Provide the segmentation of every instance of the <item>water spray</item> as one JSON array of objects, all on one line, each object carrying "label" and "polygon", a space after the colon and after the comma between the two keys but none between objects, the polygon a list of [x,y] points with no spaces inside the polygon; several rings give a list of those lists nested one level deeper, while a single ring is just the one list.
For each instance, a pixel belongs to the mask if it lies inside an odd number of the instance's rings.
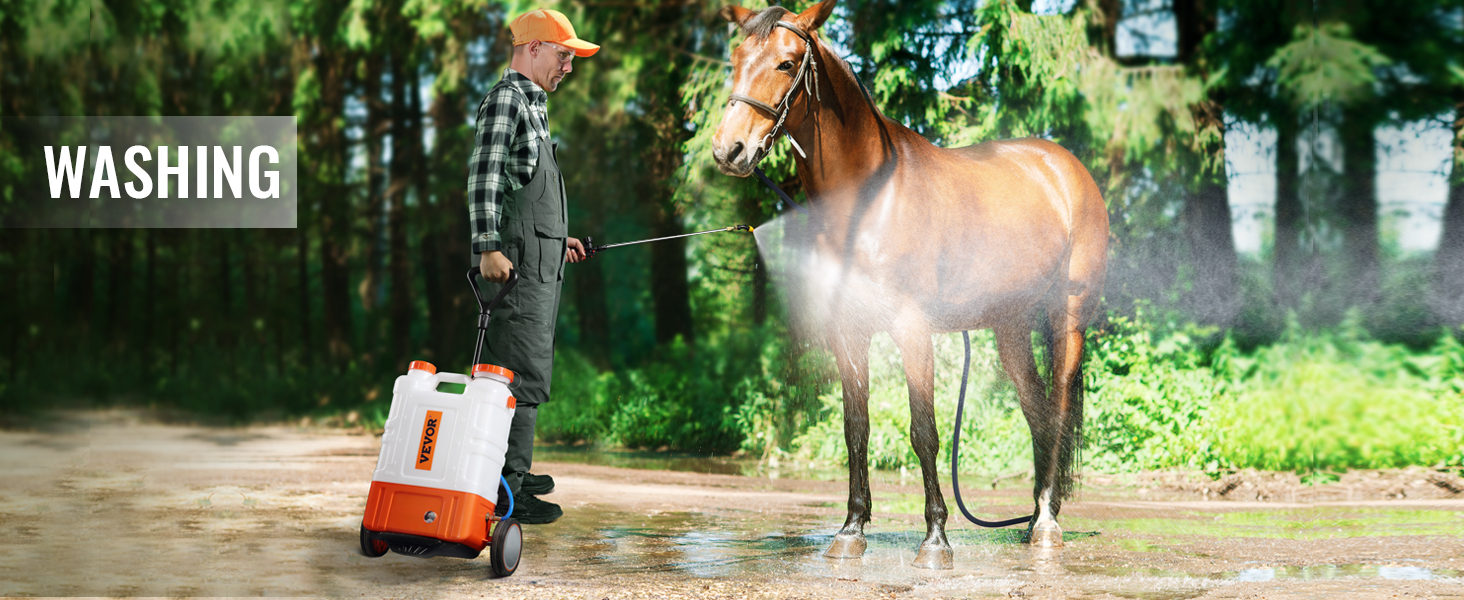
[{"label": "water spray", "polygon": [[618,247],[648,243],[708,234],[712,233],[740,231],[753,232],[754,228],[749,225],[740,224],[723,228],[671,236],[595,246],[591,237],[584,238],[583,243],[585,247],[586,257],[593,256],[597,253],[604,250]]}]

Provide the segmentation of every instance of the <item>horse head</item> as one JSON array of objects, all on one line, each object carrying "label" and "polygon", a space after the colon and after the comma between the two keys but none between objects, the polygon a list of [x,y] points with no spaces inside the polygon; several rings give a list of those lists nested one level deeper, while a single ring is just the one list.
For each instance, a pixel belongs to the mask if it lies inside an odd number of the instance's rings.
[{"label": "horse head", "polygon": [[742,177],[749,175],[783,130],[789,115],[806,110],[817,96],[816,34],[831,12],[837,0],[826,0],[797,14],[776,6],[758,12],[738,6],[726,6],[719,12],[723,18],[738,25],[744,33],[744,40],[732,53],[733,84],[728,107],[713,139],[713,154],[720,171],[727,175]]}]

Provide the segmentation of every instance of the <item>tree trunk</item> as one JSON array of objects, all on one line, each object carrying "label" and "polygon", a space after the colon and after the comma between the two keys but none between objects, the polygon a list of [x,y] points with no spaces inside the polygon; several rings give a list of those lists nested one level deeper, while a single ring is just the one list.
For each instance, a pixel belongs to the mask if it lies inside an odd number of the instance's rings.
[{"label": "tree trunk", "polygon": [[[271,293],[269,302],[275,340],[275,346],[276,372],[282,377],[286,374],[284,361],[289,345],[286,339],[285,318],[287,311],[284,303],[276,299],[278,294]],[[271,289],[281,293],[284,289],[286,277],[284,264],[277,260],[271,262]]]},{"label": "tree trunk", "polygon": [[476,265],[470,253],[466,198],[467,164],[472,142],[471,134],[466,126],[465,97],[461,91],[445,92],[438,90],[431,109],[435,132],[432,162],[437,179],[436,190],[435,221],[442,226],[429,235],[441,238],[432,246],[436,253],[438,309],[433,310],[429,325],[431,333],[430,343],[438,360],[450,363],[467,348],[466,339],[459,334],[464,315],[477,313],[464,279],[465,270]]},{"label": "tree trunk", "polygon": [[152,375],[152,363],[155,354],[154,327],[155,306],[157,301],[156,281],[157,259],[156,251],[158,235],[154,229],[147,229],[145,233],[145,262],[144,283],[141,324],[142,322],[141,341],[139,349],[143,361],[142,372],[148,375]]},{"label": "tree trunk", "polygon": [[[688,135],[681,110],[680,85],[684,78],[682,61],[659,61],[642,78],[643,96],[649,109],[642,121],[655,136],[648,153],[652,208],[652,228],[654,238],[685,233],[674,202],[674,190],[668,182],[684,160],[682,146]],[[652,244],[652,293],[656,316],[656,339],[658,343],[668,342],[680,336],[688,343],[694,342],[685,238]],[[667,48],[683,48],[687,28],[677,26],[685,21],[685,7],[668,3],[658,7],[649,24],[652,30],[665,31],[663,38]]]},{"label": "tree trunk", "polygon": [[1217,16],[1214,2],[1205,0],[1174,0],[1172,5],[1177,31],[1177,59],[1181,65],[1198,67],[1202,57],[1202,43],[1205,37],[1217,29]]},{"label": "tree trunk", "polygon": [[366,93],[367,123],[365,135],[366,149],[366,202],[365,207],[366,222],[361,235],[361,240],[366,249],[364,276],[357,289],[364,315],[364,345],[368,354],[374,355],[378,342],[377,338],[378,324],[373,314],[380,277],[381,248],[379,230],[386,204],[382,198],[383,186],[381,166],[383,138],[386,108],[381,101],[382,58],[379,52],[373,51],[367,59],[365,89]]},{"label": "tree trunk", "polygon": [[33,292],[24,287],[21,276],[22,262],[19,255],[23,244],[29,241],[23,232],[8,232],[0,238],[0,256],[4,256],[6,260],[0,261],[0,283],[4,284],[9,293],[0,294],[0,313],[7,316],[0,320],[0,343],[4,344],[7,370],[7,381],[13,384],[17,380],[19,355],[18,348],[19,332],[26,314],[23,310],[24,297]]},{"label": "tree trunk", "polygon": [[186,283],[189,279],[186,272],[187,266],[183,258],[187,237],[186,232],[179,230],[172,238],[170,248],[172,256],[171,265],[171,310],[167,313],[169,325],[169,374],[176,377],[180,370],[182,359],[182,338],[184,329],[188,324],[185,312]]},{"label": "tree trunk", "polygon": [[[751,309],[753,322],[757,327],[765,324],[767,317],[767,291],[769,279],[765,262],[758,248],[753,248],[752,292]],[[744,194],[739,211],[744,222],[750,224],[761,224],[767,216],[763,212],[761,203],[758,199],[760,195]]]},{"label": "tree trunk", "polygon": [[1110,57],[1117,58],[1116,35],[1117,27],[1122,18],[1122,12],[1123,4],[1122,0],[1097,0],[1101,18],[1099,37],[1103,42],[1100,51]]},{"label": "tree trunk", "polygon": [[1443,324],[1452,328],[1464,326],[1464,92],[1456,96],[1457,101],[1452,131],[1452,162],[1447,201],[1443,217],[1443,229],[1439,245],[1434,257],[1431,302],[1434,314]]},{"label": "tree trunk", "polygon": [[[208,311],[218,316],[212,326],[217,332],[217,343],[220,348],[229,349],[234,348],[234,337],[233,333],[236,329],[236,316],[232,306],[232,293],[231,276],[232,264],[230,236],[222,234],[215,239],[216,244],[215,251],[218,255],[217,277],[215,285],[218,289],[217,304],[214,311]],[[304,229],[300,235],[304,235]]]},{"label": "tree trunk", "polygon": [[1300,277],[1308,254],[1302,246],[1305,227],[1305,213],[1300,194],[1300,183],[1297,115],[1282,109],[1274,120],[1277,133],[1276,156],[1276,179],[1275,220],[1273,242],[1273,291],[1277,305],[1284,310],[1297,308],[1304,290]]},{"label": "tree trunk", "polygon": [[[573,298],[578,318],[579,348],[587,359],[600,368],[611,368],[613,355],[611,341],[605,274],[605,257],[597,257],[575,265],[572,272]],[[576,226],[583,233],[593,228],[597,232],[603,231],[607,220],[607,199],[605,195],[582,191],[574,199],[574,205],[583,212],[585,222]],[[586,173],[589,184],[581,190],[593,190],[595,184],[606,185],[603,172],[592,174]],[[601,136],[592,147],[604,147],[605,141]],[[583,160],[588,157],[580,155],[575,160]],[[598,242],[602,244],[607,241],[602,239]],[[582,179],[581,186],[587,182]]]},{"label": "tree trunk", "polygon": [[262,316],[259,306],[260,274],[258,263],[258,244],[252,243],[253,232],[238,231],[241,254],[240,261],[242,268],[243,297],[244,305],[240,311],[241,335],[249,337],[256,346],[264,341],[255,327],[256,320]]},{"label": "tree trunk", "polygon": [[1343,109],[1343,121],[1339,132],[1343,152],[1344,186],[1340,207],[1343,245],[1343,257],[1348,270],[1348,278],[1343,284],[1348,306],[1370,307],[1380,300],[1378,220],[1378,203],[1376,185],[1376,140],[1374,134],[1376,120],[1367,107]]},{"label": "tree trunk", "polygon": [[[431,359],[441,362],[434,337],[441,329],[442,319],[449,310],[443,291],[440,246],[445,242],[442,215],[436,204],[442,201],[433,197],[430,176],[435,165],[428,162],[423,142],[424,114],[420,98],[421,81],[418,70],[414,68],[411,80],[410,111],[413,117],[412,137],[414,180],[417,201],[413,213],[414,230],[419,241],[417,270],[421,275],[420,289],[424,292],[427,310],[427,340],[420,345]],[[441,132],[437,132],[440,143]]]},{"label": "tree trunk", "polygon": [[69,253],[72,257],[70,279],[70,293],[75,300],[73,307],[75,321],[80,328],[80,339],[89,344],[95,299],[96,258],[95,253],[93,231],[89,229],[75,230],[73,250]]},{"label": "tree trunk", "polygon": [[[1216,134],[1189,161],[1197,176],[1187,192],[1183,220],[1195,271],[1194,287],[1190,295],[1195,316],[1203,322],[1224,326],[1230,325],[1238,314],[1241,302],[1237,277],[1238,261],[1228,200],[1228,178],[1225,170],[1224,113],[1217,91],[1206,100],[1190,107],[1200,131]],[[1174,0],[1173,9],[1178,31],[1178,59],[1192,73],[1206,80],[1209,74],[1200,43],[1215,29],[1217,21],[1213,7],[1203,0]]]},{"label": "tree trunk", "polygon": [[309,288],[308,257],[309,241],[305,224],[301,223],[297,231],[297,266],[298,272],[300,331],[301,335],[302,363],[308,366],[313,364],[313,351],[311,325],[311,312]]},{"label": "tree trunk", "polygon": [[132,271],[132,249],[133,231],[123,229],[110,232],[112,239],[111,249],[108,256],[109,272],[108,276],[107,321],[105,328],[108,332],[110,344],[117,349],[125,351],[130,334],[129,324],[132,323],[129,312],[133,276]]},{"label": "tree trunk", "polygon": [[[390,179],[387,195],[388,206],[391,340],[386,356],[404,366],[410,347],[411,304],[410,299],[411,282],[406,231],[407,224],[405,203],[407,192],[412,188],[411,163],[413,156],[411,137],[410,114],[407,108],[408,53],[406,48],[407,40],[398,39],[390,56],[391,66],[391,115],[392,157],[390,167]],[[392,36],[400,39],[407,36]]]},{"label": "tree trunk", "polygon": [[1183,219],[1195,269],[1194,287],[1191,293],[1195,315],[1200,321],[1225,327],[1232,324],[1239,311],[1240,299],[1237,277],[1238,258],[1235,247],[1222,152],[1219,163],[1213,170],[1207,169],[1196,189],[1187,194]]},{"label": "tree trunk", "polygon": [[579,319],[580,350],[593,362],[602,367],[609,366],[610,350],[609,319],[605,295],[606,291],[602,266],[603,259],[596,258],[575,265],[574,274],[574,299]]},{"label": "tree trunk", "polygon": [[[687,278],[688,269],[685,238],[651,244],[652,256],[651,270],[652,282],[652,295],[655,308],[655,330],[657,343],[666,343],[680,336],[688,343],[694,342],[690,305],[690,296]],[[668,191],[653,216],[653,237],[664,237],[684,233],[681,221],[671,205]]]},{"label": "tree trunk", "polygon": [[347,143],[339,123],[344,110],[349,62],[340,55],[342,51],[329,53],[321,52],[315,61],[321,83],[320,117],[315,126],[321,149],[320,154],[316,159],[318,167],[314,180],[320,191],[319,232],[321,247],[321,288],[323,299],[326,350],[336,368],[348,362],[352,353],[351,338],[348,257],[346,248],[349,243],[349,220],[347,216],[350,203],[349,186],[345,183]]}]

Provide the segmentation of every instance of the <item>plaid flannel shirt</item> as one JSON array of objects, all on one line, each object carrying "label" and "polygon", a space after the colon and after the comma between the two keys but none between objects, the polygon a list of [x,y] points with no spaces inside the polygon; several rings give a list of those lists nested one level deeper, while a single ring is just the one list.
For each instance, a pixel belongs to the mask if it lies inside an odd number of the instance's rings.
[{"label": "plaid flannel shirt", "polygon": [[536,168],[541,140],[549,137],[547,118],[547,93],[525,76],[511,69],[505,69],[502,79],[489,92],[478,108],[475,145],[469,162],[468,193],[473,254],[502,249],[501,226],[503,206],[508,193],[520,189],[531,181]]}]

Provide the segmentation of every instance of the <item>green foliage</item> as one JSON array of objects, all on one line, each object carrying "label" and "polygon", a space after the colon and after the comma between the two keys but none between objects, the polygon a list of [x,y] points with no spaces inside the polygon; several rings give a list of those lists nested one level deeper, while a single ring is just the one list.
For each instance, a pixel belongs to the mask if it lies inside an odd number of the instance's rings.
[{"label": "green foliage", "polygon": [[847,49],[849,62],[885,116],[935,140],[942,140],[960,125],[954,113],[969,104],[969,99],[952,95],[942,88],[940,80],[960,71],[969,53],[961,42],[973,30],[979,2],[970,0],[848,0],[836,5],[834,15],[823,27],[824,37],[838,49]]},{"label": "green foliage", "polygon": [[561,350],[555,355],[554,400],[542,406],[537,430],[542,439],[553,442],[600,442],[636,448],[666,449],[723,454],[741,449],[765,457],[809,422],[820,417],[815,399],[819,386],[799,383],[806,378],[800,369],[811,364],[808,358],[793,356],[785,333],[773,328],[754,328],[692,346],[679,341],[661,349],[657,357],[641,367],[602,373],[574,351]]},{"label": "green foliage", "polygon": [[1464,355],[1456,338],[1446,333],[1428,353],[1415,354],[1402,347],[1368,340],[1355,314],[1335,331],[1308,334],[1293,325],[1278,344],[1263,348],[1248,358],[1231,357],[1216,366],[1237,386],[1234,401],[1215,416],[1219,454],[1236,467],[1304,471],[1322,469],[1376,468],[1464,463],[1464,399],[1459,384]]},{"label": "green foliage", "polygon": [[536,431],[541,440],[551,443],[573,443],[592,442],[603,439],[610,430],[609,423],[612,412],[616,379],[613,373],[600,371],[580,353],[570,349],[562,348],[555,351],[553,380],[551,386],[553,393],[552,401],[541,406]]},{"label": "green foliage", "polygon": [[[1299,471],[1320,482],[1327,477],[1314,471],[1462,463],[1464,450],[1464,345],[1446,333],[1424,354],[1366,339],[1356,320],[1335,331],[1309,333],[1293,325],[1281,343],[1246,354],[1227,337],[1216,347],[1217,330],[1198,326],[1171,314],[1157,319],[1143,302],[1129,315],[1111,314],[1105,330],[1090,332],[1085,366],[1087,386],[1083,469],[1104,472],[1129,472],[1173,468],[1207,470],[1250,468]],[[973,341],[973,378],[962,435],[961,470],[992,476],[1030,467],[1030,437],[1010,385],[1002,374],[989,332],[978,332]],[[908,439],[909,413],[903,371],[891,341],[879,335],[871,349],[870,465],[883,470],[918,467]],[[841,394],[832,391],[820,397],[828,418],[814,424],[791,443],[791,454],[816,463],[845,464]],[[955,335],[937,338],[937,428],[943,440],[949,435],[960,373],[960,345]],[[949,445],[943,442],[941,461],[949,461]]]},{"label": "green foliage", "polygon": [[978,106],[967,129],[952,136],[956,146],[1000,137],[1045,136],[1061,143],[1072,143],[1071,136],[1080,136],[1083,117],[1081,102],[1083,75],[1088,65],[1102,58],[1087,44],[1085,29],[1086,10],[1065,16],[1038,16],[1023,11],[1010,1],[987,2],[976,12],[978,33],[967,41],[967,51],[972,57],[981,56],[981,69],[971,89]]},{"label": "green foliage", "polygon": [[1139,303],[1131,316],[1111,315],[1106,331],[1089,333],[1089,356],[1085,365],[1088,394],[1084,419],[1086,468],[1106,472],[1180,468],[1214,470],[1216,466],[1209,418],[1214,409],[1225,404],[1226,382],[1213,374],[1200,342],[1215,336],[1215,328],[1203,328],[1171,316],[1155,321],[1145,303]]},{"label": "green foliage", "polygon": [[1372,47],[1355,41],[1347,24],[1334,22],[1315,25],[1297,25],[1292,42],[1280,48],[1266,64],[1278,72],[1278,82],[1294,104],[1306,108],[1318,106],[1325,102],[1351,103],[1372,95],[1376,69],[1390,65],[1393,61]]}]

